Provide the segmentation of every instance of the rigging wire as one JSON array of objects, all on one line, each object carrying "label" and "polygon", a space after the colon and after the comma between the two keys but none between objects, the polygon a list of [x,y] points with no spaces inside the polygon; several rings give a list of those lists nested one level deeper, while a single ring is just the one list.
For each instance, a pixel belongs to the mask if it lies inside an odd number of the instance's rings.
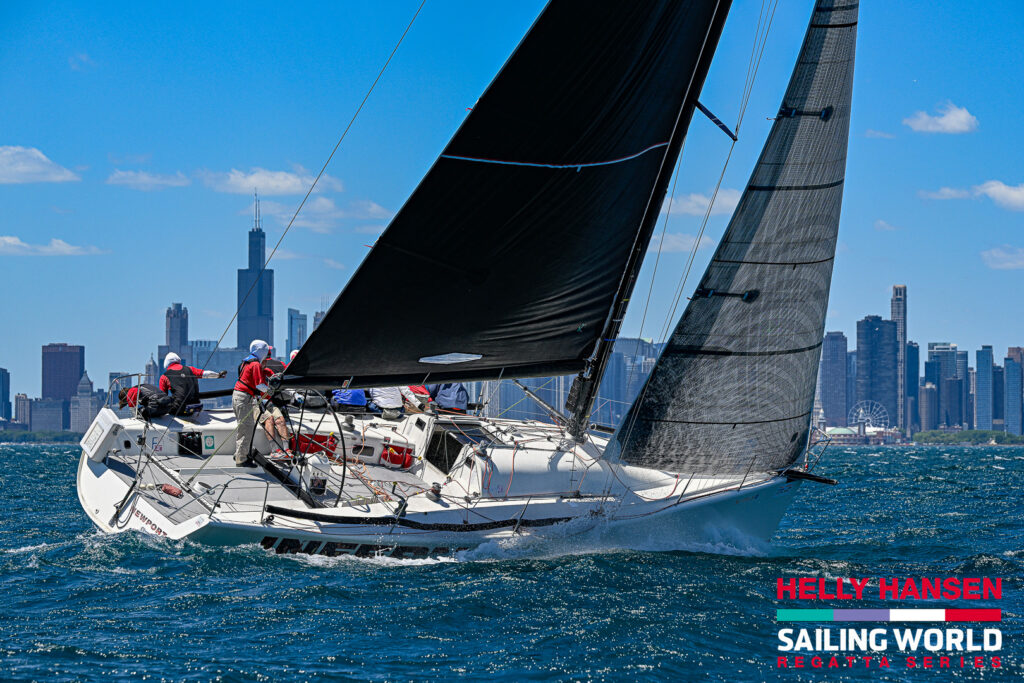
[{"label": "rigging wire", "polygon": [[282,234],[272,249],[259,273],[252,283],[210,354],[203,368],[212,360],[213,354],[217,349],[239,314],[242,307],[261,278],[282,242],[335,155],[393,58],[410,30],[425,4],[426,0],[421,1],[414,14],[358,106],[336,144],[288,223]]},{"label": "rigging wire", "polygon": [[[778,4],[778,0],[768,1],[770,12],[763,0],[755,33],[747,74],[745,79],[737,121],[734,131],[737,137],[750,100],[771,27]],[[679,304],[698,249],[705,232],[711,213],[737,142],[732,140],[719,177],[702,219],[701,225],[690,251],[686,265],[680,277],[673,299],[673,304],[662,326],[659,338],[661,344],[666,341]],[[629,426],[625,426],[625,438],[620,442],[627,443],[636,422],[638,415],[630,410]],[[628,490],[632,489],[621,480],[615,470],[614,464],[609,463],[608,473]],[[645,383],[640,395],[634,400],[634,406],[642,401],[648,392],[649,384]],[[652,291],[654,278],[652,273],[651,285],[645,305],[644,322]],[[610,496],[612,481],[608,476],[603,496]],[[659,259],[662,244],[659,243]],[[673,184],[673,199],[675,191],[675,184]],[[642,337],[644,321],[640,331]]]}]

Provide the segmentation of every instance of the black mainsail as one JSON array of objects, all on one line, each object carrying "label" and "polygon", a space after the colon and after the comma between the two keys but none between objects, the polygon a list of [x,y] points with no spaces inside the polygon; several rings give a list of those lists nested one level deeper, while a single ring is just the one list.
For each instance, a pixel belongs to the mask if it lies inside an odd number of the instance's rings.
[{"label": "black mainsail", "polygon": [[818,0],[779,113],[740,202],[711,261],[645,387],[625,418],[611,446],[629,464],[684,473],[735,473],[776,470],[788,466],[801,455],[807,442],[841,209],[850,116],[858,3],[847,0]]},{"label": "black mainsail", "polygon": [[288,368],[284,384],[310,386],[361,386],[567,374],[581,370],[607,327],[613,305],[621,298],[631,254],[645,250],[730,5],[730,0],[668,0],[637,2],[590,2],[586,0],[552,0],[479,101],[432,168],[393,220]]}]

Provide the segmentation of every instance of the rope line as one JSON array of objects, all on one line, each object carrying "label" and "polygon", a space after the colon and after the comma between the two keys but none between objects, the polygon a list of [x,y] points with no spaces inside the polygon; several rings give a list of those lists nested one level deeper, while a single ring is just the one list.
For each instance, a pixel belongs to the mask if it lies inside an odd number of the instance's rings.
[{"label": "rope line", "polygon": [[578,169],[611,165],[635,159],[655,149],[668,146],[669,142],[657,143],[633,154],[619,158],[606,161],[596,162],[565,164],[551,164],[489,159],[455,155],[442,154],[440,158],[501,165],[558,169]]}]

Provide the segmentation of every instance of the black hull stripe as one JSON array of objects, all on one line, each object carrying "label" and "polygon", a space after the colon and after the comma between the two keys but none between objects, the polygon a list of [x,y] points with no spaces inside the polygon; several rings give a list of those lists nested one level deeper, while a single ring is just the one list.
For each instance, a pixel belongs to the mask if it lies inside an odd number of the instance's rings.
[{"label": "black hull stripe", "polygon": [[747,191],[801,191],[827,189],[835,187],[842,184],[845,179],[841,179],[830,183],[811,185],[782,185],[774,186],[768,185],[764,186],[756,185],[751,185],[747,187]]},{"label": "black hull stripe", "polygon": [[697,347],[684,347],[681,349],[668,351],[673,355],[685,355],[696,356],[701,355],[724,356],[768,356],[785,355],[805,352],[816,349],[822,345],[822,341],[813,345],[796,349],[792,349],[769,351],[735,351],[719,349],[704,349]]},{"label": "black hull stripe", "polygon": [[284,508],[268,505],[267,512],[278,515],[307,520],[336,524],[383,526],[397,526],[426,531],[446,531],[463,532],[482,531],[510,527],[537,527],[548,526],[568,521],[574,517],[565,517],[534,519],[511,519],[477,523],[458,524],[452,523],[424,523],[404,518],[382,517],[336,516],[322,513]]},{"label": "black hull stripe", "polygon": [[640,417],[639,419],[648,422],[672,423],[677,424],[716,425],[746,425],[765,424],[790,421],[807,418],[812,413],[809,411],[803,414],[795,416],[767,420],[751,421],[728,421],[720,422],[676,420],[647,418]]}]

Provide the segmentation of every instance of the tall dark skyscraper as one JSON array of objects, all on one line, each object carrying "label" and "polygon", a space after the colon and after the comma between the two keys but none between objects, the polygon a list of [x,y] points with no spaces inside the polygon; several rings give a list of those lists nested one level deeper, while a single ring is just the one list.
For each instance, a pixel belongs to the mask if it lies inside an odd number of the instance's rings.
[{"label": "tall dark skyscraper", "polygon": [[950,377],[942,380],[942,388],[939,394],[939,425],[952,428],[962,426],[963,409],[960,402],[962,393],[963,381],[955,377]]},{"label": "tall dark skyscraper", "polygon": [[42,399],[68,400],[76,394],[78,385],[85,370],[84,358],[85,354],[84,346],[55,343],[42,346]]},{"label": "tall dark skyscraper", "polygon": [[[925,380],[935,384],[938,392],[938,399],[940,408],[939,421],[940,426],[944,425],[941,410],[943,403],[944,379],[957,377],[957,345],[947,342],[928,342],[928,360],[925,364]],[[955,424],[962,424],[962,416],[958,416]],[[961,405],[958,399],[957,406]]]},{"label": "tall dark skyscraper", "polygon": [[889,426],[895,426],[895,417],[898,413],[897,408],[897,358],[897,326],[895,322],[883,320],[878,316],[868,316],[857,322],[857,362],[856,395],[857,401],[875,401],[882,405],[888,414]]},{"label": "tall dark skyscraper", "polygon": [[0,368],[0,418],[8,421],[12,420],[12,408],[10,398],[10,375],[7,369]]},{"label": "tall dark skyscraper", "polygon": [[166,311],[165,333],[166,345],[168,349],[180,355],[188,344],[188,309],[184,307],[181,303],[173,303]]},{"label": "tall dark skyscraper", "polygon": [[856,402],[856,384],[857,362],[857,350],[847,352],[846,389],[846,396],[847,414]]},{"label": "tall dark skyscraper", "polygon": [[826,426],[831,427],[846,426],[848,409],[846,398],[847,337],[841,332],[827,332],[823,341],[820,374],[822,408],[825,416]]},{"label": "tall dark skyscraper", "polygon": [[973,411],[970,401],[969,360],[969,353],[965,350],[958,350],[956,357],[956,377],[961,380],[961,395],[960,399],[961,413],[961,423],[965,429],[973,428]]},{"label": "tall dark skyscraper", "polygon": [[993,423],[993,400],[994,396],[993,387],[993,351],[991,345],[983,345],[980,350],[976,351],[976,366],[975,399],[974,403],[976,428],[982,430],[991,430]]},{"label": "tall dark skyscraper", "polygon": [[992,375],[993,399],[992,403],[993,425],[993,429],[998,430],[1003,429],[1005,425],[1005,370],[1003,366],[998,365],[994,365]]},{"label": "tall dark skyscraper", "polygon": [[917,342],[908,342],[906,346],[906,376],[905,383],[907,398],[907,409],[906,414],[910,434],[920,428],[919,415],[919,409],[920,355],[920,350]]},{"label": "tall dark skyscraper", "polygon": [[238,348],[247,350],[251,341],[255,339],[261,339],[273,346],[273,313],[274,271],[270,269],[263,270],[266,261],[265,254],[265,234],[262,229],[259,208],[259,202],[257,197],[256,202],[254,225],[248,234],[248,268],[238,270],[237,300],[238,304],[237,333]]},{"label": "tall dark skyscraper", "polygon": [[1005,431],[1010,434],[1021,435],[1024,424],[1022,424],[1022,392],[1024,381],[1021,364],[1012,357],[1005,357],[1004,362]]},{"label": "tall dark skyscraper", "polygon": [[906,430],[907,398],[906,377],[907,311],[907,287],[903,285],[894,285],[891,301],[891,319],[897,326],[897,410],[896,425],[901,429]]},{"label": "tall dark skyscraper", "polygon": [[42,399],[49,399],[62,402],[62,425],[65,430],[70,427],[70,401],[76,394],[79,383],[85,371],[85,346],[71,345],[64,343],[55,343],[42,346]]}]

